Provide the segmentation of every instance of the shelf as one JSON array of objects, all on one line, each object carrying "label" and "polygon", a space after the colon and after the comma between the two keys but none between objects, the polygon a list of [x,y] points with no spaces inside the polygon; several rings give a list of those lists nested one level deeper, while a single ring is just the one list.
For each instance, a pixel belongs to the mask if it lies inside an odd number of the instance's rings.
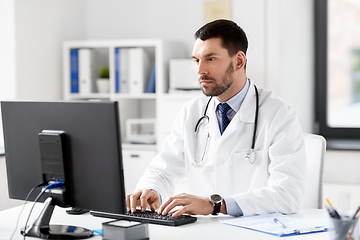
[{"label": "shelf", "polygon": [[157,145],[155,144],[135,144],[127,143],[123,143],[122,146],[123,150],[147,150],[156,151],[157,149]]},{"label": "shelf", "polygon": [[100,100],[109,100],[110,98],[110,94],[104,93],[91,93],[89,94],[70,94],[69,97],[72,100],[89,100],[87,99],[95,100],[99,99]]},{"label": "shelf", "polygon": [[113,95],[113,98],[120,99],[156,99],[156,94],[152,93],[137,94],[125,93],[117,93]]},{"label": "shelf", "polygon": [[85,48],[83,47],[92,48],[108,48],[113,47],[111,48],[118,47],[149,47],[160,46],[163,44],[161,39],[119,39],[121,40],[115,39],[117,40],[86,40],[76,41],[78,40],[64,42],[63,46],[65,47],[78,48]]},{"label": "shelf", "polygon": [[131,99],[157,99],[156,94],[152,93],[136,94],[121,94],[123,93],[117,94],[116,94],[96,93],[93,93],[89,94],[70,94],[69,96],[69,100],[106,100]]}]

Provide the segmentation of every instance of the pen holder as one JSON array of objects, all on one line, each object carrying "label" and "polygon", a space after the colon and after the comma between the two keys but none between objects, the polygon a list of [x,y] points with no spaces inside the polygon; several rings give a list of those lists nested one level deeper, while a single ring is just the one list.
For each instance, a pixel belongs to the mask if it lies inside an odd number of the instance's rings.
[{"label": "pen holder", "polygon": [[359,240],[360,238],[359,226],[358,219],[344,219],[330,218],[329,228],[328,230],[330,235],[330,239],[333,240]]}]

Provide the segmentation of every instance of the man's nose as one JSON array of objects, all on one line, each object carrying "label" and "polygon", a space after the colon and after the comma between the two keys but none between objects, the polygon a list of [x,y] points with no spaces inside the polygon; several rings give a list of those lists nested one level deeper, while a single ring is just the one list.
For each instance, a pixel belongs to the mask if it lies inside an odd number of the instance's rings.
[{"label": "man's nose", "polygon": [[198,62],[197,71],[198,75],[204,75],[208,74],[208,70],[205,63],[201,61]]}]

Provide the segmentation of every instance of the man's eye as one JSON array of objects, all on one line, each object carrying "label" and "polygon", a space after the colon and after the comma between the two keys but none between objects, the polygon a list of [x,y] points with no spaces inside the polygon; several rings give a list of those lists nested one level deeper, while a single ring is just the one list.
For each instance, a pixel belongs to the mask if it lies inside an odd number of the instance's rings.
[{"label": "man's eye", "polygon": [[209,58],[208,61],[214,61],[216,59],[214,58]]}]

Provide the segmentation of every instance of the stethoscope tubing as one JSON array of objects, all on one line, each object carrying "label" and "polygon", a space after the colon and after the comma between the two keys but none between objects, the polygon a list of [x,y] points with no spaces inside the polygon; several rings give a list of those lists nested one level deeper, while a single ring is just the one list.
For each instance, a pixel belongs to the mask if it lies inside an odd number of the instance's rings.
[{"label": "stethoscope tubing", "polygon": [[[254,152],[255,147],[255,143],[257,128],[258,122],[259,104],[259,94],[256,85],[254,85],[255,92],[256,98],[256,106],[254,124],[254,128],[253,132],[252,143],[251,148],[249,152],[246,156],[246,157],[251,164],[253,164],[255,161],[255,157],[254,155],[254,160],[250,160],[250,154],[253,154]],[[212,99],[212,96],[211,96],[206,105],[203,116],[198,120],[195,126],[195,132],[197,132],[197,129],[201,121],[205,118],[205,119],[209,120],[209,118],[206,114],[210,103]]]},{"label": "stethoscope tubing", "polygon": [[256,95],[256,107],[255,116],[254,127],[252,143],[251,150],[254,151],[255,147],[255,143],[257,127],[258,120],[259,104],[259,97],[258,90],[255,84],[254,87]]}]

